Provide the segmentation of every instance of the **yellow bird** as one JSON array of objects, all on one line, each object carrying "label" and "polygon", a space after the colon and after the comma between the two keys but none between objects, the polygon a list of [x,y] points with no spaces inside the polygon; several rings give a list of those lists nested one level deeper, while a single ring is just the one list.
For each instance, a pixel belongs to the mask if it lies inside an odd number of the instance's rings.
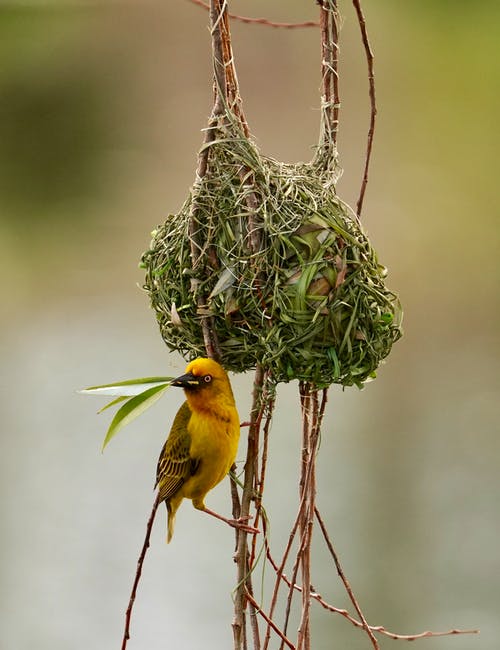
[{"label": "yellow bird", "polygon": [[218,363],[208,358],[198,358],[187,365],[185,374],[173,380],[171,385],[183,388],[187,398],[177,413],[158,461],[156,483],[159,502],[165,501],[168,514],[167,543],[172,539],[176,512],[184,498],[191,499],[194,507],[218,518],[235,527],[243,528],[248,532],[258,532],[240,520],[228,519],[206,508],[204,501],[206,494],[227,475],[235,460],[238,447],[240,429],[239,418],[228,376]]}]

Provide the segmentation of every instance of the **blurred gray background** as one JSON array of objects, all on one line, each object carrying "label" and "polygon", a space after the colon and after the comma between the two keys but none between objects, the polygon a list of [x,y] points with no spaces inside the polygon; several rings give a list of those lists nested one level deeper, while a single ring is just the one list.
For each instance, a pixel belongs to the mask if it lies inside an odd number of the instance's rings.
[{"label": "blurred gray background", "polygon": [[[182,395],[173,391],[99,453],[110,413],[95,415],[103,401],[75,394],[77,389],[91,384],[152,374],[177,374],[185,362],[168,353],[159,336],[137,265],[154,227],[181,205],[193,180],[197,152],[211,104],[209,37],[205,11],[183,0],[157,2],[3,2],[0,6],[0,253],[2,287],[0,476],[2,492],[1,645],[8,650],[113,648],[120,644],[124,613],[150,507],[157,456]],[[403,633],[479,626],[482,635],[418,641],[427,650],[494,650],[500,647],[500,562],[498,392],[499,335],[498,124],[499,109],[498,2],[365,0],[364,6],[375,55],[379,112],[373,162],[363,220],[405,308],[405,335],[373,382],[362,391],[331,389],[320,454],[318,502],[352,584],[370,622]],[[232,648],[233,535],[223,526],[187,505],[180,510],[172,545],[165,545],[165,513],[160,510],[136,603],[129,649]],[[318,136],[320,74],[317,30],[287,31],[233,23],[234,50],[247,117],[262,151],[285,161],[308,160]],[[343,2],[340,153],[345,172],[338,188],[342,198],[354,205],[360,180],[368,120],[366,69],[351,3]],[[266,500],[277,556],[295,513],[300,442],[296,384],[282,386],[272,432]],[[314,650],[370,648],[367,638],[342,619],[313,606]],[[285,21],[315,19],[314,1],[237,0],[230,5],[237,13]],[[325,551],[318,544],[312,584],[340,608],[348,603]],[[249,412],[251,376],[233,378],[242,419]],[[228,483],[223,483],[207,498],[210,507],[229,514]],[[382,649],[398,642],[381,639]]]}]

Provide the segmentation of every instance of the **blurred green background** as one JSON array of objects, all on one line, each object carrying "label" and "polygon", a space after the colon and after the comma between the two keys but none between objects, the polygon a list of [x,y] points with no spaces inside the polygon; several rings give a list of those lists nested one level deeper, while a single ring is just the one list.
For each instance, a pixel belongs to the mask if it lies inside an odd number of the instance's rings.
[{"label": "blurred green background", "polygon": [[[210,46],[205,11],[183,0],[157,2],[3,2],[0,6],[0,251],[2,287],[1,574],[2,647],[9,650],[117,648],[122,632],[123,616],[149,510],[157,457],[181,396],[172,390],[158,406],[114,440],[102,457],[99,449],[109,417],[94,415],[101,403],[74,393],[81,386],[135,376],[181,372],[184,361],[167,353],[140,285],[143,277],[136,265],[154,227],[182,203],[194,178],[196,154],[211,105]],[[403,633],[479,626],[482,635],[418,641],[427,650],[496,650],[500,639],[500,439],[498,429],[499,300],[500,247],[498,223],[499,5],[496,1],[365,0],[364,6],[375,55],[379,112],[373,162],[363,220],[405,308],[405,335],[375,381],[363,391],[331,389],[320,454],[318,500],[347,573],[370,622]],[[233,534],[186,505],[180,511],[173,544],[165,546],[164,513],[160,511],[136,604],[130,648],[232,648]],[[320,78],[318,32],[311,29],[287,31],[233,23],[234,48],[247,119],[263,152],[287,161],[310,159],[318,135]],[[361,174],[368,121],[366,67],[352,6],[343,1],[340,152],[345,174],[338,187],[342,198],[355,205]],[[282,386],[273,427],[266,501],[272,524],[272,539],[278,555],[298,504],[296,479],[300,449],[297,386]],[[370,642],[344,620],[313,607],[314,649],[366,649]],[[313,0],[235,0],[230,7],[238,13],[284,21],[313,20],[317,11]],[[313,586],[339,607],[348,604],[327,554],[319,546],[313,569]],[[242,419],[249,410],[251,377],[233,378]],[[210,507],[229,513],[228,486],[223,483],[207,499]],[[391,648],[396,641],[381,639],[381,648]]]}]

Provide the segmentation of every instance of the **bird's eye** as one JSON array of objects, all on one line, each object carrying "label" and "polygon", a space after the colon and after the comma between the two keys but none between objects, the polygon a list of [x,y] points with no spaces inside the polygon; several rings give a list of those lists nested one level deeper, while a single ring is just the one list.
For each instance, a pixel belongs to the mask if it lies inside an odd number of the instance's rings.
[{"label": "bird's eye", "polygon": [[212,376],[210,375],[205,375],[203,379],[204,379],[205,383],[210,383],[212,380]]}]

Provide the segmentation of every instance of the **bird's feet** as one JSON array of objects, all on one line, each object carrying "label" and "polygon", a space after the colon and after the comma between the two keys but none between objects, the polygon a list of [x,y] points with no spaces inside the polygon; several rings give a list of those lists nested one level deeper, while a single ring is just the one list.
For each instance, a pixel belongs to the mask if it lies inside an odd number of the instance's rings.
[{"label": "bird's feet", "polygon": [[251,517],[250,515],[236,519],[229,519],[205,507],[202,509],[207,513],[226,523],[232,527],[243,531],[250,534],[256,534],[260,533],[260,530],[254,527],[250,526],[247,522]]},{"label": "bird's feet", "polygon": [[247,523],[250,518],[251,520],[251,515],[245,517],[241,517],[238,519],[226,519],[227,523],[234,528],[238,529],[250,534],[259,534],[260,530],[256,528],[251,526]]}]

